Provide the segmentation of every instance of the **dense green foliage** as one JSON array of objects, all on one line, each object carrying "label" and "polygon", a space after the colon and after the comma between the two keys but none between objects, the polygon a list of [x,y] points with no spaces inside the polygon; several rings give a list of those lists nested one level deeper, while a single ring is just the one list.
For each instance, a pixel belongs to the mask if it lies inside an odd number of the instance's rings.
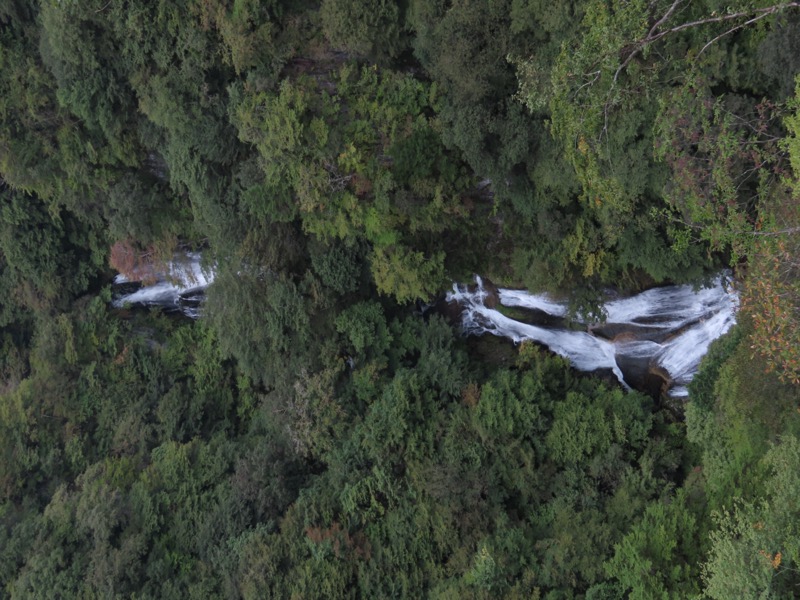
[{"label": "dense green foliage", "polygon": [[[796,88],[800,18],[797,3],[642,0],[306,0],[6,1],[0,4],[0,596],[16,598],[693,598],[791,598],[800,586],[800,263],[800,88]],[[477,271],[509,284],[567,292],[576,310],[594,310],[603,286],[631,291],[666,282],[696,282],[723,264],[736,268],[743,292],[739,326],[713,346],[684,403],[625,391],[532,347],[462,339],[442,316],[412,309]],[[217,273],[199,321],[110,307],[111,248],[169,253],[178,245],[201,250]]]}]

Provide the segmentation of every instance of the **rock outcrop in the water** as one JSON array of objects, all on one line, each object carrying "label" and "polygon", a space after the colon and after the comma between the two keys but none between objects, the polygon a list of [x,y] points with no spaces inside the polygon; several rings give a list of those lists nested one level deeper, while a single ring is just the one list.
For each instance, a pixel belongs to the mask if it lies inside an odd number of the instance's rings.
[{"label": "rock outcrop in the water", "polygon": [[[690,286],[672,286],[652,289],[632,297],[612,300],[605,304],[607,316],[605,323],[587,324],[587,331],[572,331],[562,323],[567,314],[566,303],[557,301],[544,294],[534,294],[524,291],[492,288],[490,293],[481,279],[477,277],[475,286],[456,286],[446,297],[450,314],[459,314],[464,333],[476,335],[489,333],[516,341],[531,340],[546,346],[556,353],[569,359],[573,366],[584,371],[610,370],[623,386],[636,388],[654,395],[667,390],[671,396],[684,396],[688,394],[687,388],[711,342],[724,333],[734,324],[738,298],[728,285],[726,276],[719,276],[711,287],[695,290]],[[493,305],[549,315],[552,321],[538,320],[534,323],[515,319],[485,302],[490,296],[497,299]]]}]

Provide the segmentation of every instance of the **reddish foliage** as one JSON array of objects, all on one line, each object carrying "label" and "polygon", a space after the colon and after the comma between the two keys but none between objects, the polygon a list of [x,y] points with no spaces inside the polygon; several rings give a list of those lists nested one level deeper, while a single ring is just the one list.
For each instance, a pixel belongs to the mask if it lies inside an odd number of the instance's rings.
[{"label": "reddish foliage", "polygon": [[771,370],[776,371],[781,380],[800,385],[800,278],[800,267],[796,259],[796,248],[785,240],[779,240],[773,244],[764,242],[752,259],[747,284],[742,300],[742,310],[750,316],[755,327],[751,340],[751,349],[765,357]]},{"label": "reddish foliage", "polygon": [[354,555],[358,558],[368,560],[371,556],[371,546],[365,536],[360,531],[351,536],[346,530],[343,530],[338,522],[334,522],[330,528],[307,527],[305,531],[308,539],[315,544],[321,544],[329,542],[336,557],[349,556]]},{"label": "reddish foliage", "polygon": [[680,212],[685,224],[695,227],[705,226],[704,235],[717,245],[731,243],[731,237],[748,228],[756,215],[756,200],[774,179],[759,176],[765,173],[781,173],[785,169],[786,157],[779,143],[781,107],[765,101],[755,105],[747,105],[735,96],[715,98],[708,81],[696,80],[692,85],[677,89],[659,120],[661,135],[656,141],[656,154],[670,167],[672,178],[668,192],[669,200]]},{"label": "reddish foliage", "polygon": [[471,408],[477,406],[480,400],[481,392],[481,388],[476,383],[472,382],[463,388],[461,393],[462,399],[462,404]]},{"label": "reddish foliage", "polygon": [[355,193],[359,198],[363,198],[368,196],[372,192],[373,186],[372,181],[356,173],[351,182],[353,186]]},{"label": "reddish foliage", "polygon": [[158,272],[155,249],[151,247],[145,251],[137,248],[131,240],[123,240],[113,244],[108,260],[111,266],[131,281],[140,281],[144,283],[153,283],[156,279]]}]

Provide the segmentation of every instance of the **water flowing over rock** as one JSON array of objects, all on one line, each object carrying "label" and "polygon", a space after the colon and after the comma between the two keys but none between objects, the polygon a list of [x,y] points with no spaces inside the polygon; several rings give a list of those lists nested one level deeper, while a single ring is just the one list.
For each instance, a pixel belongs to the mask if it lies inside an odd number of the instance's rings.
[{"label": "water flowing over rock", "polygon": [[146,285],[136,282],[132,282],[122,275],[117,275],[114,280],[114,293],[113,306],[120,308],[130,305],[149,306],[157,306],[169,311],[178,311],[192,318],[199,318],[205,290],[214,280],[214,270],[202,267],[200,253],[188,253],[176,256],[168,265],[168,271],[158,275],[154,283]]},{"label": "water flowing over rock", "polygon": [[499,289],[497,295],[501,306],[544,315],[550,319],[537,319],[535,324],[514,319],[486,305],[488,294],[478,276],[474,287],[456,285],[446,298],[450,306],[460,305],[462,329],[469,335],[491,334],[511,339],[516,343],[529,340],[545,345],[552,351],[570,360],[573,366],[583,371],[610,370],[625,388],[634,387],[653,393],[661,379],[672,397],[688,396],[687,388],[711,342],[729,330],[734,322],[739,297],[730,286],[726,275],[719,275],[711,287],[695,290],[689,285],[656,288],[628,298],[610,300],[605,305],[607,317],[604,323],[586,323],[587,331],[568,330],[563,320],[567,315],[566,303],[558,301],[545,294],[534,294],[521,290]]},{"label": "water flowing over rock", "polygon": [[[584,371],[603,371],[613,374],[624,387],[640,389],[657,396],[666,389],[671,397],[688,396],[687,388],[711,342],[726,332],[735,322],[738,297],[729,284],[727,275],[720,275],[710,287],[695,290],[689,285],[655,288],[631,297],[610,300],[604,305],[607,317],[604,322],[584,323],[585,331],[567,328],[567,304],[544,294],[534,294],[523,290],[501,289],[477,276],[474,284],[454,285],[439,308],[469,335],[491,334],[509,339],[516,343],[531,340],[568,359],[574,367]],[[177,257],[168,266],[168,273],[161,274],[151,286],[129,281],[121,274],[115,278],[113,306],[121,308],[127,306],[155,306],[196,318],[200,316],[206,288],[214,281],[214,269],[201,267],[201,254],[188,253]]]}]

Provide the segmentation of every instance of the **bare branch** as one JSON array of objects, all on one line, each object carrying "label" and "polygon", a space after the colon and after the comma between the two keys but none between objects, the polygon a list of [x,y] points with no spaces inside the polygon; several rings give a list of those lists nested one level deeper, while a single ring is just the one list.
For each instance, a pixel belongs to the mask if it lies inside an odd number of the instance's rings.
[{"label": "bare branch", "polygon": [[728,30],[717,36],[705,44],[699,52],[697,56],[700,56],[707,48],[720,39],[734,32],[758,21],[768,16],[773,13],[764,13],[747,21],[736,26]]},{"label": "bare branch", "polygon": [[635,44],[635,46],[616,70],[613,80],[615,84],[620,75],[632,61],[638,55],[649,45],[668,35],[687,29],[709,24],[725,22],[743,18],[751,17],[748,21],[732,28],[709,42],[701,49],[700,54],[710,45],[722,37],[768,16],[790,8],[800,8],[800,2],[794,1],[762,8],[716,16],[709,17],[681,24],[662,31],[657,31],[674,13],[682,0],[675,0],[665,14],[655,23],[646,36]]},{"label": "bare branch", "polygon": [[[669,19],[683,0],[675,0],[667,11],[651,28],[644,40],[644,42],[640,42],[639,48],[632,51],[616,71],[613,80],[616,83],[621,72],[644,47],[648,43],[647,40],[653,38],[657,29]],[[655,3],[651,3],[652,7]]]},{"label": "bare branch", "polygon": [[783,235],[792,235],[800,233],[800,226],[796,226],[794,227],[789,227],[782,229],[778,230],[766,231],[747,231],[735,232],[757,236],[767,236],[767,237]]},{"label": "bare branch", "polygon": [[648,34],[648,38],[654,35],[655,31],[670,18],[681,2],[683,0],[675,0],[675,1],[663,16],[653,26]]},{"label": "bare branch", "polygon": [[599,78],[601,74],[601,70],[597,70],[586,74],[586,76],[594,76],[594,77],[576,89],[573,93],[573,98],[576,98],[578,94],[582,89],[586,87],[594,84]]},{"label": "bare branch", "polygon": [[710,17],[682,24],[660,33],[653,41],[671,33],[675,33],[682,30],[707,24],[729,21],[755,14],[763,14],[765,16],[779,12],[788,8],[795,8],[800,7],[800,2],[793,1],[785,3],[748,11],[741,11],[737,13],[732,13],[715,17]]}]

